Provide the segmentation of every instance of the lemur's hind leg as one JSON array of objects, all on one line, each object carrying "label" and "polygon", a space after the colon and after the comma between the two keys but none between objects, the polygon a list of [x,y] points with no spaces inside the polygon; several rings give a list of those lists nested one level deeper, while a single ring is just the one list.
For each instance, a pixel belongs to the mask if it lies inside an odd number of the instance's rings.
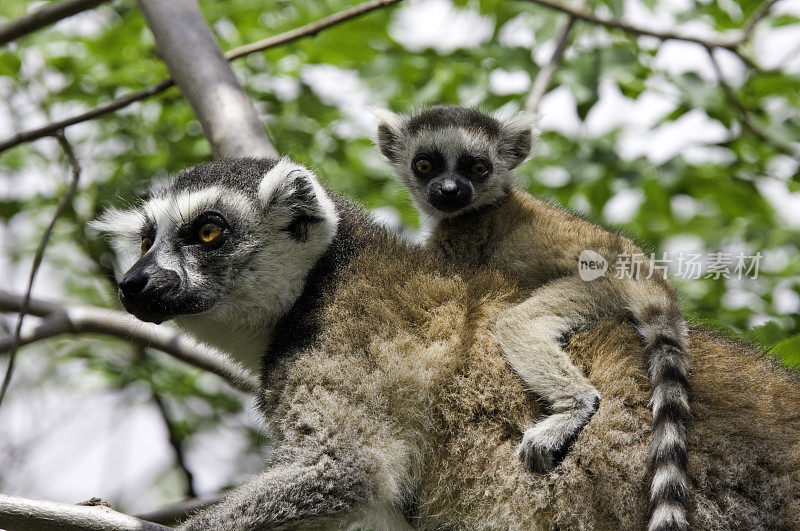
[{"label": "lemur's hind leg", "polygon": [[543,473],[552,470],[562,459],[583,428],[599,408],[600,394],[586,377],[573,364],[561,346],[562,339],[569,332],[597,320],[602,315],[608,315],[611,302],[606,294],[611,287],[605,278],[586,283],[576,276],[556,280],[536,290],[529,299],[500,313],[496,322],[495,335],[510,365],[531,391],[547,403],[552,414],[526,430],[518,450],[521,460],[533,471]]}]

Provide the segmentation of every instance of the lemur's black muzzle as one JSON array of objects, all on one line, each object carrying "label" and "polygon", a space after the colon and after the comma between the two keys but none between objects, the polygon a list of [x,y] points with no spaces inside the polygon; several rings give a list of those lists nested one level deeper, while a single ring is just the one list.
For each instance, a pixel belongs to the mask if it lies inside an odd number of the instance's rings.
[{"label": "lemur's black muzzle", "polygon": [[181,306],[181,281],[179,275],[173,271],[162,268],[157,265],[152,254],[146,254],[130,268],[118,284],[118,291],[121,302],[127,311],[143,321],[159,323],[176,315],[176,309]]},{"label": "lemur's black muzzle", "polygon": [[432,180],[428,186],[428,200],[431,205],[438,210],[448,213],[455,212],[471,204],[474,198],[474,192],[472,184],[468,180],[456,175],[446,174]]}]

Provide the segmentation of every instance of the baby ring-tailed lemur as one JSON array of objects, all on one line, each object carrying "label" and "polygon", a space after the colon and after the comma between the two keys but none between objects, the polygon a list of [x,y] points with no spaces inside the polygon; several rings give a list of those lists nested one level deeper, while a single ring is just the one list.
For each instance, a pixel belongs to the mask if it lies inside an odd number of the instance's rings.
[{"label": "baby ring-tailed lemur", "polygon": [[[687,329],[674,288],[631,241],[515,189],[514,168],[527,158],[532,146],[533,117],[523,114],[504,121],[471,109],[441,106],[407,117],[376,109],[379,120],[378,145],[420,211],[436,222],[427,244],[449,259],[479,266],[486,264],[505,271],[534,292],[527,301],[502,313],[496,323],[496,336],[512,368],[535,394],[546,400],[553,413],[527,430],[517,451],[532,470],[544,473],[554,468],[598,408],[600,395],[592,384],[570,360],[560,344],[568,334],[608,316],[624,314],[633,319],[649,354],[653,412],[651,510],[650,529],[685,528],[689,491],[686,469],[687,424],[689,420]],[[583,261],[593,262],[595,269],[578,274]],[[611,271],[620,260],[629,266],[629,271]]]},{"label": "baby ring-tailed lemur", "polygon": [[[610,321],[570,339],[570,348],[604,396],[603,406],[560,468],[549,475],[528,474],[512,452],[521,429],[543,412],[539,404],[526,398],[521,382],[510,370],[491,332],[493,316],[527,296],[527,292],[492,268],[470,268],[442,260],[429,250],[399,241],[350,202],[324,189],[310,171],[287,160],[221,160],[185,170],[141,205],[126,212],[109,211],[96,226],[116,234],[122,251],[138,257],[119,282],[124,307],[142,320],[157,322],[172,319],[243,360],[263,350],[260,407],[276,445],[267,470],[183,524],[189,530],[335,527],[372,515],[406,516],[423,529],[636,529],[646,522],[647,487],[641,480],[649,439],[648,382],[641,370],[645,355],[628,325]],[[800,385],[753,348],[697,330],[691,338],[697,361],[693,377],[699,414],[695,423],[694,467],[708,488],[698,490],[693,522],[700,528],[792,528],[800,514],[800,417],[797,413]],[[403,519],[375,523],[377,529],[395,529]]]}]

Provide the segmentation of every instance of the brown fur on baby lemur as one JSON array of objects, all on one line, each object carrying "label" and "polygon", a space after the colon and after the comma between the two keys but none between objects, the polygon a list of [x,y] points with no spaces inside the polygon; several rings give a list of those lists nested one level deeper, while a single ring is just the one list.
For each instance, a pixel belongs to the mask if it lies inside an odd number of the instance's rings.
[{"label": "brown fur on baby lemur", "polygon": [[[524,429],[544,412],[535,402],[526,399],[522,384],[510,371],[492,335],[492,319],[527,293],[500,274],[482,269],[472,273],[450,270],[423,252],[358,227],[356,241],[370,240],[326,296],[327,302],[316,320],[324,328],[314,346],[265,370],[265,401],[273,430],[292,443],[312,438],[322,445],[347,446],[343,441],[362,441],[377,458],[370,473],[380,480],[371,488],[375,496],[406,504],[411,523],[423,529],[642,529],[648,520],[649,388],[645,356],[636,332],[628,325],[610,320],[570,340],[567,352],[604,396],[600,409],[559,467],[547,475],[533,475],[521,467],[513,452]],[[800,513],[800,382],[754,349],[703,331],[691,333],[695,402],[689,466],[695,483],[697,508],[689,517],[693,529],[790,527]]]},{"label": "brown fur on baby lemur", "polygon": [[[242,338],[268,337],[263,362],[262,409],[276,447],[265,472],[189,520],[184,527],[198,530],[333,527],[402,507],[411,522],[424,529],[640,529],[646,524],[649,386],[642,349],[630,325],[609,321],[571,339],[567,351],[604,397],[598,411],[558,468],[546,475],[533,475],[521,467],[513,451],[523,430],[543,412],[509,368],[492,334],[491,322],[498,313],[519,302],[528,292],[496,269],[450,266],[428,251],[404,244],[377,226],[361,209],[323,189],[309,170],[285,160],[222,160],[183,171],[165,188],[131,212],[110,212],[95,226],[119,234],[122,247],[142,255],[119,282],[125,308],[143,320],[178,319],[181,325],[246,361],[252,348],[241,348]],[[694,390],[691,467],[697,508],[690,517],[694,528],[792,528],[800,518],[800,381],[751,347],[700,330],[691,334]],[[219,228],[217,239],[205,241],[208,225]]]}]

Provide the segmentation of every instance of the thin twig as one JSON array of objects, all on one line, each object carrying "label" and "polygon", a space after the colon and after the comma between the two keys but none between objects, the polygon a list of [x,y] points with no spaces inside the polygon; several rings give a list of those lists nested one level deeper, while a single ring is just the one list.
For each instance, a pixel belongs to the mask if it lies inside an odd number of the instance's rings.
[{"label": "thin twig", "polygon": [[18,38],[61,20],[97,6],[109,0],[63,0],[61,1],[48,3],[0,27],[0,47]]},{"label": "thin twig", "polygon": [[[567,16],[561,29],[552,55],[547,63],[540,69],[535,78],[525,104],[525,109],[531,112],[537,112],[542,98],[551,84],[552,79],[562,60],[576,19],[574,15],[571,14]],[[576,9],[581,10],[588,4],[588,0],[579,0],[575,7]]]},{"label": "thin twig", "polygon": [[294,41],[307,36],[313,36],[325,29],[343,22],[359,17],[372,11],[398,3],[404,0],[371,0],[325,17],[319,20],[269,38],[235,48],[225,54],[226,59],[233,60],[257,52]]},{"label": "thin twig", "polygon": [[524,1],[540,5],[544,7],[565,13],[579,19],[595,24],[624,31],[630,33],[655,37],[661,40],[678,40],[696,43],[708,47],[719,47],[732,50],[741,42],[741,36],[734,39],[706,39],[668,30],[658,30],[645,28],[620,20],[599,16],[579,8],[566,6],[554,0],[524,0]]},{"label": "thin twig", "polygon": [[72,178],[66,193],[62,197],[59,202],[52,218],[41,239],[33,260],[29,275],[27,286],[18,315],[11,345],[8,363],[0,390],[0,405],[1,405],[8,389],[13,374],[16,352],[20,339],[20,334],[24,318],[27,313],[34,281],[39,268],[43,259],[44,253],[58,219],[70,204],[78,186],[81,169],[73,150],[63,131],[59,130],[55,135],[67,158],[72,170]]},{"label": "thin twig", "polygon": [[[174,452],[176,463],[183,476],[186,483],[186,488],[185,495],[189,498],[196,498],[197,495],[194,486],[194,477],[187,463],[181,436],[177,433],[169,411],[159,389],[151,386],[151,396],[167,431],[168,437],[168,441]],[[146,348],[140,346],[136,351],[143,361],[148,358],[148,353]]]},{"label": "thin twig", "polygon": [[800,160],[800,150],[794,146],[773,137],[760,128],[753,120],[749,112],[738,97],[733,89],[727,82],[720,66],[713,53],[713,49],[706,47],[706,51],[709,57],[719,83],[731,104],[735,107],[739,114],[740,120],[743,126],[767,145],[795,159]]},{"label": "thin twig", "polygon": [[144,88],[104,102],[93,108],[77,115],[50,123],[43,126],[18,133],[0,143],[0,153],[15,146],[45,137],[52,136],[55,131],[71,126],[126,107],[131,104],[162,92],[175,85],[173,79],[166,79]]},{"label": "thin twig", "polygon": [[[39,326],[22,334],[19,338],[17,347],[66,334],[98,333],[127,340],[136,345],[157,349],[191,365],[220,376],[233,387],[245,393],[254,394],[258,388],[258,379],[250,373],[215,349],[202,345],[166,326],[141,323],[125,312],[89,306],[70,306],[30,298],[29,314],[45,319]],[[0,289],[0,312],[18,311],[24,299],[20,296]],[[11,350],[14,341],[13,337],[0,338],[0,354]]]},{"label": "thin twig", "polygon": [[751,16],[748,20],[744,23],[739,43],[734,51],[743,62],[750,68],[759,72],[766,73],[775,71],[775,69],[765,69],[755,63],[755,62],[743,49],[749,42],[759,22],[765,18],[769,13],[771,9],[778,0],[768,0],[761,5]]},{"label": "thin twig", "polygon": [[757,24],[767,16],[773,6],[778,0],[768,0],[762,4],[751,16],[745,23],[743,27],[743,32],[740,44],[750,40]]},{"label": "thin twig", "polygon": [[[56,131],[97,117],[118,110],[162,92],[175,85],[174,79],[166,79],[142,89],[107,101],[85,112],[33,129],[18,133],[0,142],[0,153],[15,146],[52,135]],[[315,35],[321,31],[346,21],[354,19],[373,11],[400,2],[404,0],[371,0],[323,18],[319,20],[260,41],[235,48],[225,53],[225,58],[230,61],[255,53]]]},{"label": "thin twig", "polygon": [[729,39],[709,39],[688,35],[678,32],[667,30],[659,30],[641,27],[618,19],[603,17],[587,12],[580,8],[575,8],[563,5],[554,0],[522,0],[524,1],[562,12],[581,20],[610,28],[617,29],[633,34],[651,36],[663,40],[676,40],[694,43],[705,47],[726,49],[737,55],[749,67],[758,71],[764,70],[740,50],[740,46],[746,42],[748,36],[743,30],[737,37]]},{"label": "thin twig", "polygon": [[171,531],[171,528],[121,513],[105,505],[75,505],[11,496],[0,494],[0,529],[23,529],[27,531],[51,531],[55,529],[79,529],[87,531]]}]

